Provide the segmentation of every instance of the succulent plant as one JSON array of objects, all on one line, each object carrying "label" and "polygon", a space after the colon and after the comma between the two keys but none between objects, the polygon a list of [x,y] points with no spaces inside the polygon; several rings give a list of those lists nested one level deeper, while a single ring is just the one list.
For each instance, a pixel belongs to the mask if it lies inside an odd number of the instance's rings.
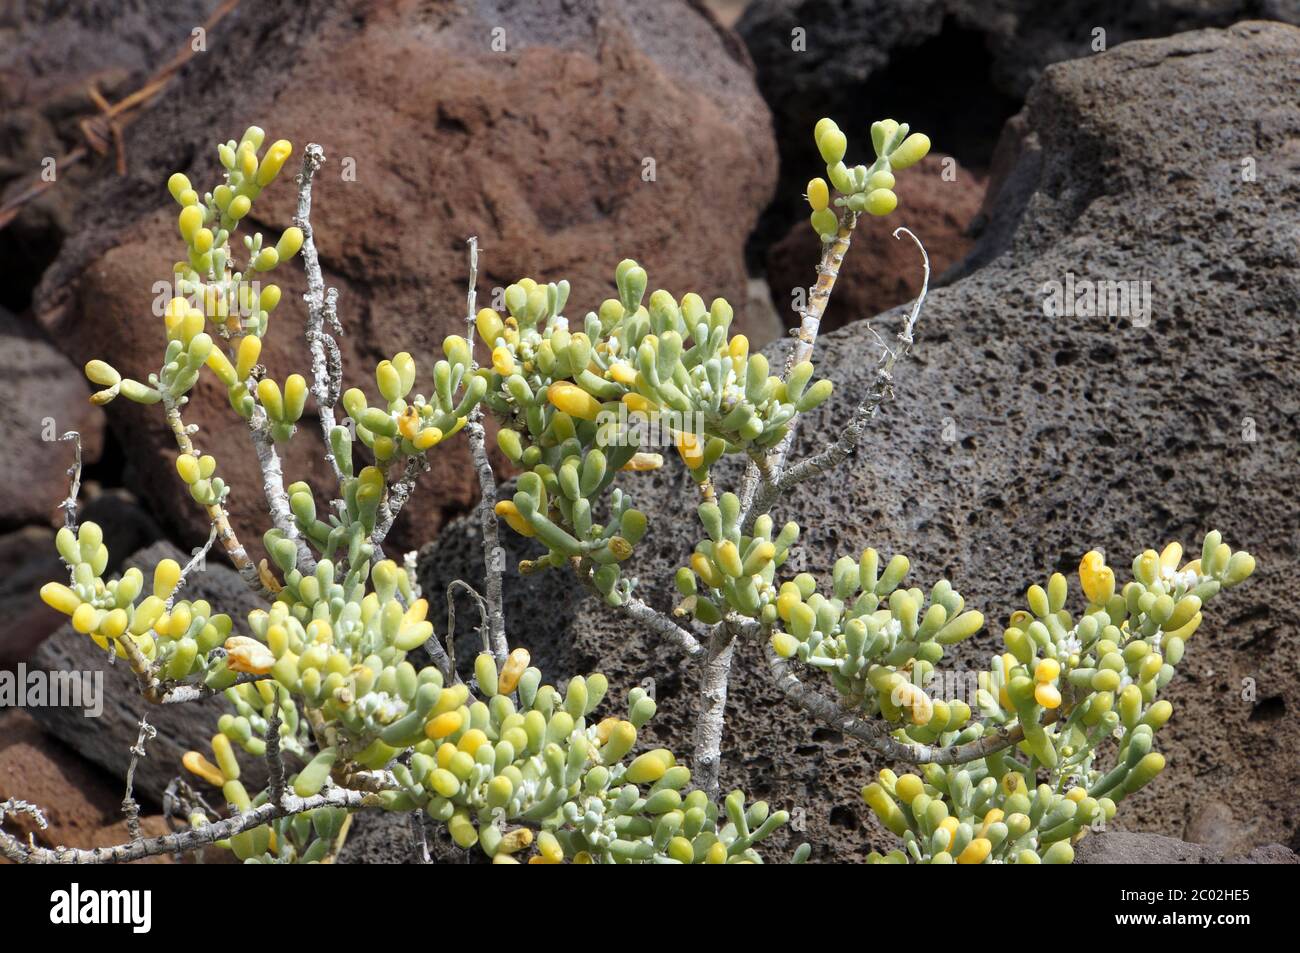
[{"label": "succulent plant", "polygon": [[[1087,606],[1078,618],[1067,611],[1068,584],[1059,572],[1027,592],[1028,609],[1013,612],[1002,635],[1007,649],[978,674],[975,712],[962,700],[932,699],[925,690],[945,646],[972,635],[983,622],[978,612],[961,612],[961,599],[943,579],[931,591],[929,609],[918,619],[921,592],[894,589],[885,608],[873,610],[875,591],[845,606],[857,587],[852,566],[838,565],[835,599],[804,602],[791,596],[787,613],[792,623],[804,605],[813,610],[793,635],[780,632],[772,636],[774,650],[825,669],[844,702],[900,726],[892,735],[900,743],[957,748],[1018,728],[1018,743],[958,765],[925,764],[923,775],[883,773],[862,795],[879,819],[905,842],[902,850],[880,859],[912,859],[928,863],[1070,862],[1073,842],[1113,818],[1118,803],[1153,780],[1166,766],[1153,738],[1173,715],[1173,705],[1159,696],[1184,656],[1187,641],[1201,625],[1203,603],[1253,573],[1253,557],[1230,549],[1214,531],[1204,538],[1200,557],[1181,566],[1183,547],[1172,542],[1159,554],[1150,549],[1133,560],[1134,579],[1116,593],[1114,574],[1096,550],[1084,555],[1078,572]],[[1114,759],[1103,756],[1108,740],[1116,741]],[[863,556],[868,579],[874,552]]]},{"label": "succulent plant", "polygon": [[[168,180],[186,253],[174,270],[177,292],[162,312],[166,341],[160,370],[133,382],[100,360],[85,366],[100,405],[118,397],[161,406],[178,448],[176,473],[212,520],[212,536],[265,605],[237,621],[205,602],[180,597],[191,566],[160,560],[147,593],[140,569],[106,579],[109,555],[99,526],[75,523],[75,499],[56,543],[69,575],[40,592],[81,633],[129,662],[146,700],[163,704],[222,694],[228,703],[206,752],[187,752],[181,802],[191,827],[172,839],[141,839],[96,853],[61,850],[38,859],[126,859],[220,843],[246,862],[327,862],[336,857],[355,810],[417,811],[445,827],[453,843],[502,863],[761,863],[760,846],[790,815],[718,785],[730,653],[738,645],[757,646],[789,699],[891,761],[921,765],[922,774],[883,771],[861,796],[902,845],[873,862],[1069,862],[1072,846],[1164,768],[1153,738],[1173,712],[1161,698],[1210,597],[1250,576],[1255,562],[1208,533],[1199,558],[1184,564],[1178,544],[1140,554],[1123,589],[1098,551],[1079,564],[1085,610],[1072,616],[1062,574],[1030,589],[970,700],[946,696],[934,676],[948,648],[975,635],[986,621],[946,579],[925,590],[906,586],[909,560],[868,550],[836,561],[824,590],[813,573],[782,576],[801,529],[770,514],[791,486],[846,460],[886,395],[890,369],[908,350],[925,291],[878,366],[877,382],[838,441],[817,456],[786,466],[797,419],[832,395],[811,361],[819,321],[860,214],[887,215],[896,208],[895,175],[927,154],[929,139],[890,119],[872,124],[873,163],[848,167],[846,134],[827,118],[814,131],[827,173],[806,189],[824,252],[795,343],[781,372],[737,333],[727,301],[648,288],[646,270],[626,259],[614,271],[616,292],[570,328],[570,283],[522,278],[504,290],[504,312],[475,308],[476,246],[472,241],[465,336],[447,335],[426,396],[415,357],[404,350],[375,366],[375,401],[358,387],[342,392],[335,293],[325,291],[309,220],[313,176],[325,156],[308,145],[298,180],[298,216],[272,245],[259,232],[242,237],[247,261],[237,266],[231,240],[293,152],[283,139],[264,149],[260,128],[217,146],[225,181],[201,196],[181,173]],[[497,518],[538,547],[521,571],[556,571],[703,662],[703,698],[691,768],[670,749],[639,744],[657,704],[641,686],[629,688],[623,712],[611,713],[609,680],[597,672],[550,685],[530,662],[527,630],[505,632],[495,548]],[[486,593],[480,597],[482,646],[469,675],[454,664],[450,630],[439,639],[409,567],[385,555],[382,542],[432,452],[464,430],[483,490]],[[624,571],[654,516],[631,506],[636,474],[676,463],[644,445],[647,431],[673,450],[698,486],[702,538],[674,579],[681,599],[670,615],[644,604]],[[181,413],[205,366],[222,385],[257,449],[271,523],[262,540],[270,559],[253,563],[224,511],[230,489]],[[310,372],[277,379],[258,360],[282,294],[259,278],[300,253],[306,272]],[[312,397],[339,495],[321,505],[307,482],[284,483],[277,448],[292,439]],[[496,417],[499,447],[519,472],[513,495],[499,499],[484,444],[483,413]],[[718,492],[713,468],[726,455],[747,463],[741,487]],[[240,755],[266,760],[271,780],[259,791],[245,789]],[[39,851],[0,834],[0,850],[19,861]],[[226,811],[211,811],[190,784],[219,789]],[[827,677],[834,700],[799,679],[802,671]]]}]

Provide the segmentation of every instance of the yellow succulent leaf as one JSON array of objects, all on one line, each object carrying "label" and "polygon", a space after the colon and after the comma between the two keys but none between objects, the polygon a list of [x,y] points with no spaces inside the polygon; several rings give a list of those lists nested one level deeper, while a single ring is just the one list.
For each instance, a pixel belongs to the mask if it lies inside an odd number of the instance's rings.
[{"label": "yellow succulent leaf", "polygon": [[587,420],[595,420],[601,409],[600,403],[593,397],[577,385],[559,380],[547,388],[547,396],[550,403],[558,409],[575,417]]}]

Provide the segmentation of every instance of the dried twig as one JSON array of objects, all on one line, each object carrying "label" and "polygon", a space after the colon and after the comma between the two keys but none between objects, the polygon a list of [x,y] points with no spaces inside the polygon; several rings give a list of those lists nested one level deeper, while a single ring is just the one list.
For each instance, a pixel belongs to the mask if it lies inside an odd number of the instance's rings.
[{"label": "dried twig", "polygon": [[456,621],[454,592],[459,589],[469,594],[474,600],[480,615],[480,625],[476,628],[483,642],[483,651],[492,651],[488,633],[488,609],[484,598],[471,586],[462,580],[456,579],[449,583],[446,590],[447,612],[447,633],[445,653],[440,661],[435,654],[435,660],[441,669],[443,663],[447,664],[443,674],[451,678],[455,678],[455,629]]},{"label": "dried twig", "polygon": [[121,806],[126,819],[128,832],[133,842],[141,840],[141,832],[139,820],[140,807],[133,795],[134,776],[138,760],[146,756],[146,744],[158,734],[156,728],[148,723],[143,715],[139,722],[139,733],[136,744],[130,748],[131,757],[126,774],[125,793]]},{"label": "dried twig", "polygon": [[[93,151],[101,155],[107,154],[107,145],[102,137],[105,130],[113,138],[117,156],[117,172],[124,175],[126,170],[123,129],[138,117],[140,111],[162,92],[171,78],[196,52],[188,38],[175,56],[151,76],[141,88],[114,104],[108,104],[92,83],[87,92],[102,112],[98,115],[81,119],[79,126],[86,140],[56,160],[55,169],[64,171],[85,159]],[[15,219],[25,204],[55,185],[58,178],[48,179],[38,176],[34,182],[0,206],[0,231]],[[226,0],[210,17],[202,27],[206,33],[238,5],[239,0]]]},{"label": "dried twig", "polygon": [[5,853],[7,841],[17,845],[20,850],[36,850],[34,836],[29,833],[26,846],[3,830],[3,825],[9,815],[30,818],[40,830],[48,830],[48,822],[43,812],[40,808],[24,800],[15,798],[10,798],[0,802],[0,853]]},{"label": "dried twig", "polygon": [[[837,440],[814,455],[803,460],[791,467],[781,475],[770,492],[771,498],[796,484],[825,472],[847,459],[856,449],[869,423],[878,411],[881,405],[893,392],[892,372],[897,361],[906,356],[914,342],[913,332],[927,294],[930,269],[928,255],[921,241],[907,228],[899,228],[893,233],[897,239],[903,232],[917,244],[923,259],[923,285],[910,313],[896,337],[897,344],[892,348],[885,345],[878,361],[876,376],[867,394],[859,404],[850,422],[841,432]],[[768,493],[760,493],[760,503],[768,500]]]},{"label": "dried twig", "polygon": [[207,541],[202,547],[194,552],[191,558],[182,569],[176,583],[166,601],[165,605],[167,610],[171,609],[177,595],[184,586],[190,574],[198,568],[205,565],[206,558],[217,538],[218,532],[215,523],[211,528]]},{"label": "dried twig", "polygon": [[68,496],[58,505],[64,512],[64,522],[66,527],[73,531],[77,531],[77,500],[80,490],[82,475],[82,445],[80,435],[77,431],[67,431],[59,437],[60,441],[72,441],[74,445],[74,461],[67,471],[70,483]]}]

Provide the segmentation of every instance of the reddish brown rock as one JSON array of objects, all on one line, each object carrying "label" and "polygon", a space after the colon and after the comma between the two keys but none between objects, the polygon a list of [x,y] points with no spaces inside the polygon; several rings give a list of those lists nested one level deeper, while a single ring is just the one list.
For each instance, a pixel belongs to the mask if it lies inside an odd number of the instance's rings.
[{"label": "reddish brown rock", "polygon": [[[339,286],[349,383],[373,388],[375,362],[405,348],[421,362],[424,389],[443,335],[463,328],[466,237],[478,235],[483,251],[479,290],[483,297],[523,275],[572,281],[571,314],[580,316],[613,292],[613,268],[622,257],[635,257],[648,268],[653,286],[746,301],[742,243],[771,192],[776,159],[768,112],[755,89],[748,59],[737,39],[695,3],[667,1],[630,6],[553,1],[493,11],[458,4],[268,3],[240,5],[162,103],[129,131],[130,176],[111,182],[81,210],[81,228],[37,289],[36,310],[78,362],[99,355],[133,375],[155,369],[161,352],[161,322],[150,313],[153,282],[167,275],[178,248],[164,178],[181,168],[198,184],[215,181],[214,141],[237,136],[252,122],[296,143],[320,142],[330,158],[316,183],[314,222],[327,281]],[[204,538],[204,518],[169,471],[173,452],[157,411],[117,402],[109,415],[129,454],[131,486],[189,541]],[[236,492],[231,501],[235,525],[251,549],[266,526],[252,449],[210,380],[201,385],[186,414]],[[417,545],[474,500],[474,481],[462,442],[444,449],[393,533],[393,549]],[[264,361],[277,379],[306,368],[301,341],[301,279],[291,267]],[[319,440],[309,420],[287,454],[287,474],[325,490]],[[290,224],[295,189],[287,175],[254,210],[260,224],[273,234]]]},{"label": "reddish brown rock", "polygon": [[[897,174],[898,211],[884,218],[861,216],[853,240],[854,250],[846,259],[821,326],[823,331],[833,330],[860,318],[870,317],[912,299],[920,290],[923,272],[916,246],[909,240],[894,240],[892,231],[904,225],[922,239],[930,258],[932,284],[948,267],[961,260],[973,245],[966,228],[979,210],[984,197],[985,178],[959,167],[954,159],[933,154],[914,167]],[[767,252],[767,278],[777,310],[787,327],[799,324],[794,307],[793,289],[808,288],[816,279],[815,267],[821,252],[821,241],[805,217]]]},{"label": "reddish brown rock", "polygon": [[[24,711],[13,709],[0,713],[0,800],[13,798],[27,801],[41,809],[49,825],[42,830],[34,821],[24,817],[6,819],[5,830],[12,834],[33,835],[38,846],[50,847],[61,846],[88,849],[124,843],[131,838],[121,812],[123,788],[44,732]],[[163,817],[146,811],[141,817],[141,830],[145,837],[160,836],[170,832]],[[170,863],[168,854],[148,860],[152,863]]]}]

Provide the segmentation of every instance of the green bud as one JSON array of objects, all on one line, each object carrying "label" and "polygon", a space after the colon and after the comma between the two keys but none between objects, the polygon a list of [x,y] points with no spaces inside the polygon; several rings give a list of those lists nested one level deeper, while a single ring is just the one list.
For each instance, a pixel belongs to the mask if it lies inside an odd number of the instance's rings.
[{"label": "green bud", "polygon": [[697,590],[696,577],[693,571],[686,567],[680,567],[677,571],[674,578],[675,585],[680,594],[684,596],[694,596]]},{"label": "green bud", "polygon": [[828,378],[817,381],[802,394],[796,402],[796,409],[802,413],[814,409],[830,397],[833,389],[833,384]]},{"label": "green bud", "polygon": [[952,645],[972,636],[982,628],[984,621],[982,613],[974,610],[970,610],[947,622],[934,636],[935,641],[943,645]]},{"label": "green bud", "polygon": [[486,696],[491,697],[496,695],[498,690],[498,671],[495,659],[491,653],[483,652],[476,657],[474,669],[480,692]]},{"label": "green bud", "polygon": [[823,237],[836,235],[839,225],[837,216],[829,207],[811,213],[810,221],[814,230],[818,235]]},{"label": "green bud", "polygon": [[629,713],[629,720],[638,730],[653,718],[657,710],[657,703],[648,696],[643,696],[631,705]]},{"label": "green bud", "polygon": [[1248,552],[1240,551],[1233,554],[1230,559],[1222,580],[1224,587],[1232,587],[1243,581],[1253,573],[1255,568],[1255,559]]},{"label": "green bud", "polygon": [[837,127],[827,127],[817,139],[817,146],[823,160],[828,166],[832,166],[842,161],[847,149],[847,138]]},{"label": "green bud", "polygon": [[566,691],[564,702],[564,710],[575,720],[584,716],[587,710],[588,691],[586,679],[581,676],[574,676],[570,681]]},{"label": "green bud", "polygon": [[305,798],[318,794],[325,784],[329,777],[330,771],[337,755],[335,748],[325,748],[306,766],[302,769],[294,780],[293,787],[294,792],[297,796]]},{"label": "green bud", "polygon": [[1129,773],[1124,785],[1124,794],[1132,794],[1148,783],[1164,770],[1165,764],[1165,757],[1157,752],[1150,752],[1141,759],[1136,766]]},{"label": "green bud", "polygon": [[908,558],[900,554],[891,559],[876,585],[874,591],[877,596],[883,597],[891,593],[900,583],[911,567]]}]

